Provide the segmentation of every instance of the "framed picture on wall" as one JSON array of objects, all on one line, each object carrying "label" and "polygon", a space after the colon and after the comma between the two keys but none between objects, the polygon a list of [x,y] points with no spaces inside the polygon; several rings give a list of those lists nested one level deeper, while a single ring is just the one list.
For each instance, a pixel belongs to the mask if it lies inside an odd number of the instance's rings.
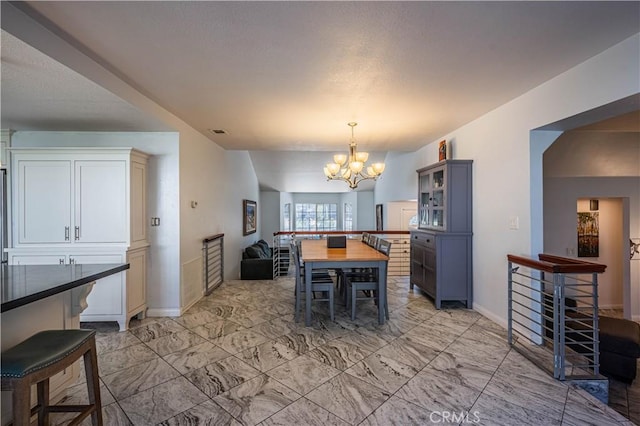
[{"label": "framed picture on wall", "polygon": [[376,230],[378,231],[382,231],[383,229],[383,205],[381,204],[377,204],[376,207]]},{"label": "framed picture on wall", "polygon": [[243,202],[243,235],[245,236],[256,232],[257,226],[257,203],[254,201],[244,199]]}]

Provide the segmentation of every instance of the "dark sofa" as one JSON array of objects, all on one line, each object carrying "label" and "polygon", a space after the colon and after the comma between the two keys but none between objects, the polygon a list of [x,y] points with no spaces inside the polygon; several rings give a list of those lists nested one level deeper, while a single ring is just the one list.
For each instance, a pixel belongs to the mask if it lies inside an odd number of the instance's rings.
[{"label": "dark sofa", "polygon": [[273,253],[267,242],[263,240],[260,240],[244,249],[242,254],[241,267],[241,280],[269,280],[273,279]]},{"label": "dark sofa", "polygon": [[[599,350],[600,372],[605,375],[627,383],[632,383],[637,375],[637,364],[636,359],[640,358],[640,325],[636,322],[624,319],[599,316]],[[573,321],[568,321],[565,336],[567,343],[585,341],[583,334],[590,331],[579,322]],[[567,307],[566,316],[571,319],[578,319],[582,317],[589,322],[589,318],[576,311],[577,304],[574,299],[566,298],[564,303]],[[579,345],[572,345],[572,349],[584,353],[587,349]],[[545,293],[545,301],[548,305],[552,305],[552,296]],[[553,321],[545,320],[547,327],[553,329]],[[553,318],[553,312],[548,308],[545,315]],[[547,337],[552,337],[552,333],[547,329]]]}]

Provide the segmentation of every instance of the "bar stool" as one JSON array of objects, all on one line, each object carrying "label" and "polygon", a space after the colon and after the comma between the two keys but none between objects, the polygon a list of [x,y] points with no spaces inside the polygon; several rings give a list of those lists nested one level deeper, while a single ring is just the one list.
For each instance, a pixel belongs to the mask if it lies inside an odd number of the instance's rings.
[{"label": "bar stool", "polygon": [[[94,330],[73,330],[49,330],[40,332],[11,348],[1,353],[1,387],[3,391],[13,390],[13,426],[29,426],[31,415],[38,414],[38,425],[49,425],[49,412],[80,412],[68,425],[80,424],[90,413],[93,426],[103,426],[98,370]],[[49,405],[49,378],[68,367],[78,360],[83,355],[89,398],[89,405]],[[37,405],[31,409],[31,388],[32,384],[37,384]]]}]

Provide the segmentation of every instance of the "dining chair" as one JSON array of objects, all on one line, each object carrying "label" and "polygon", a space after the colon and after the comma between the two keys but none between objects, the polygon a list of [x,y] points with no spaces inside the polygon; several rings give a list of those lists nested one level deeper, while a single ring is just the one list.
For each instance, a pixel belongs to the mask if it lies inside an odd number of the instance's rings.
[{"label": "dining chair", "polygon": [[[345,303],[347,306],[351,305],[351,319],[355,321],[356,305],[357,300],[370,300],[372,294],[377,305],[379,303],[378,290],[380,285],[386,285],[386,283],[380,283],[378,269],[372,268],[370,270],[360,273],[351,273],[345,274],[345,287],[346,299]],[[383,239],[378,239],[379,251],[387,256],[390,254],[391,243]],[[386,319],[389,319],[388,303],[385,303],[384,306]],[[357,291],[363,291],[365,297],[357,297]]]},{"label": "dining chair", "polygon": [[[330,275],[324,270],[319,272],[312,272],[311,290],[314,296],[314,301],[324,301],[329,302],[330,317],[333,322],[334,318],[334,282]],[[295,321],[297,322],[299,318],[299,314],[302,304],[302,293],[306,291],[304,265],[302,265],[298,244],[292,242],[291,249],[296,271],[295,274]],[[315,298],[315,292],[323,292],[328,294],[328,298]]]}]

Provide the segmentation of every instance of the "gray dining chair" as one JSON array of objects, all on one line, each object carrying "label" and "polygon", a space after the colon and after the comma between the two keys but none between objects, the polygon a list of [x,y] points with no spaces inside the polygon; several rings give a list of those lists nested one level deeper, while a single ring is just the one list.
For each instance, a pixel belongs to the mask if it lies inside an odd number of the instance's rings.
[{"label": "gray dining chair", "polygon": [[[329,302],[330,317],[333,322],[334,318],[334,281],[326,271],[312,272],[311,290],[314,296],[313,300],[319,302],[324,301]],[[305,271],[301,261],[299,249],[297,243],[291,243],[292,256],[294,260],[295,268],[295,321],[297,322],[299,318],[299,313],[302,306],[302,294],[306,291],[305,280]],[[327,293],[328,298],[315,298],[315,292]]]},{"label": "gray dining chair", "polygon": [[[359,300],[372,300],[371,293],[377,305],[379,302],[378,292],[379,284],[379,273],[378,269],[372,268],[371,270],[360,273],[351,273],[345,274],[345,302],[346,306],[351,305],[351,319],[355,321],[356,313],[356,302]],[[378,251],[388,256],[390,252],[391,243],[383,239],[378,239]],[[386,302],[383,307],[385,310],[385,317],[389,320],[388,302]],[[358,297],[358,291],[364,292],[364,297]]]}]

